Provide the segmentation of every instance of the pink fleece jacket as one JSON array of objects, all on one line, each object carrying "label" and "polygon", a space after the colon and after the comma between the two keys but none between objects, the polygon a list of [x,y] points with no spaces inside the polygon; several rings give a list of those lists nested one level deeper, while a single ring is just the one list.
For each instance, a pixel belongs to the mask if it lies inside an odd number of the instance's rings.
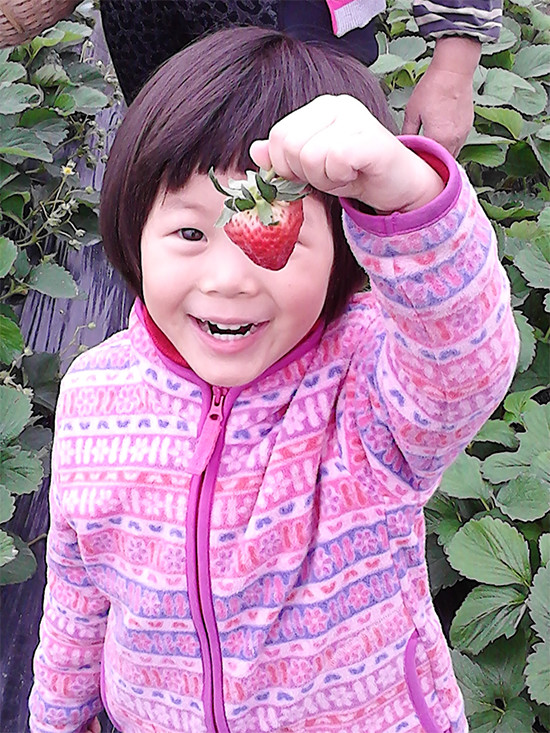
[{"label": "pink fleece jacket", "polygon": [[231,390],[212,387],[156,349],[138,302],[127,329],[76,359],[63,381],[57,414],[51,490],[51,528],[48,543],[48,582],[30,706],[32,733],[78,733],[104,705],[123,733],[306,733],[465,733],[467,725],[447,646],[430,598],[425,560],[423,506],[436,488],[444,470],[475,434],[505,394],[517,362],[518,340],[510,309],[508,283],[498,260],[495,236],[462,170],[442,148],[417,136],[403,141],[448,170],[447,186],[438,198],[420,210],[380,218],[360,213],[345,202],[345,224],[351,248],[370,276],[372,292],[357,294],[339,320],[316,328],[307,339],[252,383]]}]

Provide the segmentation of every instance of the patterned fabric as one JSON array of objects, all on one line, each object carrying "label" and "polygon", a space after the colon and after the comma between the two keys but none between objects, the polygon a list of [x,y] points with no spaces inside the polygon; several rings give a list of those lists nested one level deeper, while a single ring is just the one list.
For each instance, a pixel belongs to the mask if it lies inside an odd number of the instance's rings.
[{"label": "patterned fabric", "polygon": [[[252,25],[283,30],[303,40],[322,40],[370,65],[376,59],[378,51],[375,35],[375,20],[363,28],[370,19],[385,9],[385,0],[278,0],[117,0],[101,0],[100,5],[104,32],[116,73],[126,101],[130,103],[157,68],[171,56],[204,34],[234,25]],[[436,37],[443,35],[468,35],[483,41],[495,41],[500,31],[502,0],[413,0],[413,11],[422,35]]]},{"label": "patterned fabric", "polygon": [[138,302],[127,329],[76,359],[63,381],[57,412],[51,488],[51,528],[48,543],[48,579],[31,702],[31,733],[79,733],[104,704],[115,726],[125,733],[284,733],[466,733],[467,723],[444,637],[431,602],[425,560],[423,506],[437,487],[441,474],[493,411],[511,382],[519,343],[509,304],[509,286],[498,260],[495,236],[463,172],[438,144],[416,137],[404,141],[443,160],[450,176],[442,195],[419,211],[376,218],[352,210],[346,201],[345,225],[353,252],[370,274],[373,292],[355,295],[344,315],[324,329],[322,323],[294,350],[252,383],[236,389],[211,388],[187,368],[173,363],[155,348]]},{"label": "patterned fabric", "polygon": [[494,42],[499,38],[502,21],[502,0],[413,0],[413,13],[421,34],[435,38],[451,35],[463,35],[477,39],[482,42]]}]

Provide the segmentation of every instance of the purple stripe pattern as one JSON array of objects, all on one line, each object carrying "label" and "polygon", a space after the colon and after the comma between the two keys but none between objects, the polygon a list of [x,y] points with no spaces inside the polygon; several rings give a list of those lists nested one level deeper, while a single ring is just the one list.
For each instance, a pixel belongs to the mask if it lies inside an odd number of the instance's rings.
[{"label": "purple stripe pattern", "polygon": [[[495,237],[463,171],[435,143],[416,142],[449,168],[449,180],[441,198],[413,214],[367,217],[344,202],[344,226],[354,254],[370,275],[372,291],[353,296],[345,313],[325,328],[319,325],[306,341],[250,384],[224,391],[211,387],[158,352],[135,306],[128,329],[77,358],[64,378],[57,410],[51,486],[51,527],[48,543],[48,580],[30,704],[32,733],[81,733],[105,703],[123,733],[366,733],[466,733],[468,727],[445,640],[431,601],[425,559],[423,506],[438,486],[443,471],[466,446],[506,393],[517,361],[518,339],[510,308],[508,282],[498,260]],[[200,430],[221,398],[220,431]]]}]

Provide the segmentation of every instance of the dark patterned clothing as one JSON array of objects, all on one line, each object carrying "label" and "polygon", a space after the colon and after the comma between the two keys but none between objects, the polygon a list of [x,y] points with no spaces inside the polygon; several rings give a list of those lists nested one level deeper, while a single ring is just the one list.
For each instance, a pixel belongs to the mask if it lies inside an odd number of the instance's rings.
[{"label": "dark patterned clothing", "polygon": [[336,38],[332,31],[330,14],[324,0],[102,0],[101,5],[103,27],[113,63],[126,101],[131,102],[145,82],[164,61],[190,43],[209,32],[232,26],[252,25],[283,30],[303,40],[321,40],[355,56],[365,63],[373,63],[378,53],[374,34],[375,22],[350,32],[341,38]]}]

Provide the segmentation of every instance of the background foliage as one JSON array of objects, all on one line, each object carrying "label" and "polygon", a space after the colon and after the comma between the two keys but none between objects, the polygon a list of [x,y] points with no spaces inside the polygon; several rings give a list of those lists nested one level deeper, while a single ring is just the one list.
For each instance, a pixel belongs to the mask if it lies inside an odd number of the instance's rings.
[{"label": "background foliage", "polygon": [[[428,562],[433,595],[452,599],[456,609],[450,630],[455,670],[464,693],[472,733],[512,733],[550,730],[550,403],[550,109],[548,99],[550,84],[550,18],[548,4],[518,0],[506,3],[504,26],[498,44],[486,45],[475,79],[475,126],[459,156],[479,194],[480,200],[497,231],[501,258],[511,282],[514,313],[521,337],[521,351],[516,375],[507,398],[444,477],[440,490],[426,509]],[[399,118],[414,85],[426,67],[430,51],[411,18],[407,0],[394,1],[387,16],[387,32],[378,38],[382,53],[373,69],[384,78],[392,105]]]},{"label": "background foliage", "polygon": [[[19,325],[25,297],[32,289],[51,297],[72,298],[79,295],[73,277],[57,262],[61,247],[79,248],[98,241],[97,212],[98,194],[90,188],[81,188],[79,171],[84,165],[95,166],[97,159],[90,149],[100,150],[104,133],[97,128],[93,115],[109,103],[104,71],[87,60],[91,27],[91,7],[83,4],[74,19],[62,22],[25,45],[11,49],[0,49],[0,524],[7,522],[14,514],[18,496],[38,490],[48,470],[51,439],[51,418],[55,405],[59,379],[59,355],[33,353],[27,346]],[[19,538],[0,528],[0,584],[24,581],[34,572],[36,565],[33,551]]]},{"label": "background foliage", "polygon": [[[520,0],[506,3],[506,16],[500,42],[486,46],[475,80],[476,124],[460,156],[498,233],[500,253],[512,285],[512,302],[522,342],[518,370],[507,398],[444,477],[441,489],[427,507],[428,556],[431,585],[436,601],[444,594],[456,608],[450,631],[455,667],[461,684],[473,733],[512,733],[550,730],[550,404],[550,117],[548,95],[550,84],[550,18],[542,1]],[[58,384],[58,361],[55,355],[31,353],[18,326],[22,305],[29,289],[61,298],[78,296],[71,275],[56,262],[60,245],[78,248],[97,241],[96,194],[80,185],[79,167],[97,163],[89,143],[100,149],[103,132],[96,129],[94,114],[109,103],[103,71],[85,60],[91,20],[84,4],[74,20],[63,22],[26,45],[0,52],[0,524],[7,522],[15,511],[18,495],[38,490],[47,470],[51,419]],[[415,82],[427,67],[432,48],[419,35],[409,11],[409,0],[393,0],[386,15],[386,32],[379,35],[381,54],[374,68],[385,82],[391,103],[399,119]],[[0,583],[21,582],[34,572],[34,553],[22,540],[0,529]]]}]

